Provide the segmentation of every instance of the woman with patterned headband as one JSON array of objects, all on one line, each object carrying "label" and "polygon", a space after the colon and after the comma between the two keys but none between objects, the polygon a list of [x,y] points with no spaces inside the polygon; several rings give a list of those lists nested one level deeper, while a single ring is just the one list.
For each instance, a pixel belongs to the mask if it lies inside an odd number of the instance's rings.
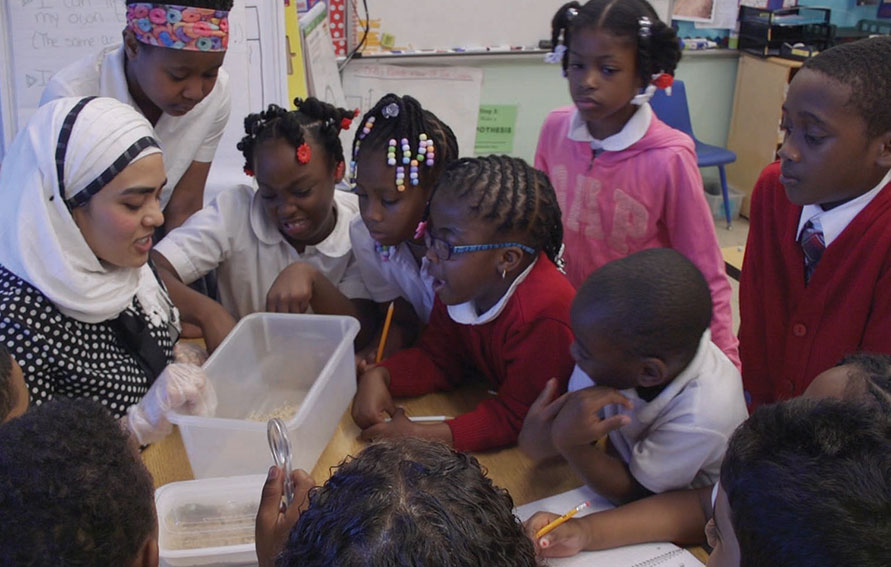
[{"label": "woman with patterned headband", "polygon": [[49,81],[42,95],[41,104],[57,98],[69,96],[107,96],[132,105],[149,120],[164,151],[167,183],[161,195],[161,204],[165,214],[165,230],[175,228],[203,206],[204,187],[213,157],[229,117],[230,105],[227,72],[221,68],[228,44],[228,11],[232,8],[233,0],[171,0],[171,4],[126,0],[127,25],[123,31],[123,44],[111,47],[63,68]]}]

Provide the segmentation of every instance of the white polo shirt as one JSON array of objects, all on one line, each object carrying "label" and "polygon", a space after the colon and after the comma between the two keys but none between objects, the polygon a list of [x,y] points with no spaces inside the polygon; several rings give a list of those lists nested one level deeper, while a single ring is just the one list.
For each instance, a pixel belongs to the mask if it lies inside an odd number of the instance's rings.
[{"label": "white polo shirt", "polygon": [[[690,364],[651,402],[644,401],[634,389],[621,390],[622,394],[631,400],[634,407],[630,412],[620,405],[608,405],[602,411],[602,419],[623,413],[632,418],[629,424],[609,433],[610,440],[638,482],[654,493],[683,488],[709,486],[718,480],[722,461],[731,434],[747,417],[740,372],[712,341],[708,329],[702,337],[696,354]],[[570,378],[569,391],[596,385],[577,365]]]},{"label": "white polo shirt", "polygon": [[337,218],[334,228],[327,238],[313,246],[306,246],[302,255],[288,242],[265,212],[262,201],[252,187],[241,185],[222,193],[208,205],[193,215],[181,226],[168,233],[154,248],[170,262],[182,280],[188,285],[217,267],[220,301],[236,319],[254,312],[266,311],[266,294],[283,269],[298,261],[306,262],[318,268],[348,298],[371,298],[362,280],[349,237],[349,224],[359,213],[357,196],[335,189],[334,198]]},{"label": "white polo shirt", "polygon": [[[161,195],[162,208],[166,206],[175,187],[193,161],[211,162],[229,119],[230,107],[230,96],[228,88],[228,73],[220,67],[215,85],[210,94],[189,112],[179,118],[163,113],[155,125],[154,130],[162,150],[167,178],[167,183]],[[123,45],[107,48],[97,54],[78,60],[57,72],[46,85],[41,97],[40,104],[62,97],[104,96],[117,99],[139,109],[129,92],[125,72],[125,55]]]},{"label": "white polo shirt", "polygon": [[419,266],[406,243],[400,243],[396,248],[396,252],[387,260],[383,260],[375,249],[375,243],[359,215],[350,223],[350,237],[363,280],[373,300],[379,303],[387,302],[402,297],[412,305],[418,317],[422,322],[427,323],[434,303],[434,293],[432,287],[433,278],[429,272],[429,262],[425,256]]}]

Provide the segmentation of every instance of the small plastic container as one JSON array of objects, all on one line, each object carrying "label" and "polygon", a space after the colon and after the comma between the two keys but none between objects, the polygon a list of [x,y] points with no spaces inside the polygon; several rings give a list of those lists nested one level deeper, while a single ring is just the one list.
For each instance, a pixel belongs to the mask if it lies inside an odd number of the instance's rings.
[{"label": "small plastic container", "polygon": [[195,478],[204,478],[266,473],[273,461],[267,441],[267,420],[279,416],[285,423],[292,449],[292,465],[310,472],[329,441],[356,391],[356,381],[353,342],[360,325],[354,318],[342,316],[254,313],[243,318],[203,366],[217,394],[218,404],[214,417],[198,417],[169,412],[168,419],[178,425]]},{"label": "small plastic container", "polygon": [[[723,201],[720,185],[714,186],[707,186],[705,194],[714,219],[717,220],[725,220],[725,215]],[[728,187],[728,198],[730,206],[730,212],[731,220],[739,217],[742,203],[745,195],[741,192],[731,187]]]},{"label": "small plastic container", "polygon": [[255,521],[265,475],[246,476],[175,482],[160,487],[154,492],[159,524],[159,547],[160,563],[162,567],[220,566],[236,566],[257,565],[254,537]]}]

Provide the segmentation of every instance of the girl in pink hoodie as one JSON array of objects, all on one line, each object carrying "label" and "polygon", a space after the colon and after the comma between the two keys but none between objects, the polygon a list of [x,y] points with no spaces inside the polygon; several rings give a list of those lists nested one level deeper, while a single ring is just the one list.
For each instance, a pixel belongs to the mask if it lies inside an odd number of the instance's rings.
[{"label": "girl in pink hoodie", "polygon": [[681,52],[675,31],[662,22],[647,0],[591,0],[583,5],[571,1],[559,9],[552,21],[553,52],[548,55],[548,62],[561,62],[574,105],[551,111],[542,128],[535,157],[535,166],[549,174],[563,213],[566,274],[576,288],[590,273],[610,261],[649,247],[672,247],[687,256],[705,275],[713,297],[714,313],[711,325],[713,340],[738,367],[738,342],[732,331],[731,292],[697,162],[693,141],[685,134],[666,125],[654,115],[648,101],[657,88],[669,87]]}]

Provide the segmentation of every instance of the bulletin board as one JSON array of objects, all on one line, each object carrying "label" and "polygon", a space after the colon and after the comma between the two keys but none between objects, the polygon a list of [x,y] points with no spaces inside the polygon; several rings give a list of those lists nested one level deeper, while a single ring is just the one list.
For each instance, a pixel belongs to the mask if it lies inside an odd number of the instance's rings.
[{"label": "bulletin board", "polygon": [[[537,47],[540,40],[551,38],[551,18],[566,0],[422,0],[367,0],[371,32],[368,43],[371,47],[380,46],[385,35],[392,37],[392,49],[441,50],[528,47]],[[650,0],[663,22],[670,20],[670,0]],[[351,23],[355,27],[357,20],[364,20],[361,1],[354,0],[349,3],[360,10],[352,9]]]}]

